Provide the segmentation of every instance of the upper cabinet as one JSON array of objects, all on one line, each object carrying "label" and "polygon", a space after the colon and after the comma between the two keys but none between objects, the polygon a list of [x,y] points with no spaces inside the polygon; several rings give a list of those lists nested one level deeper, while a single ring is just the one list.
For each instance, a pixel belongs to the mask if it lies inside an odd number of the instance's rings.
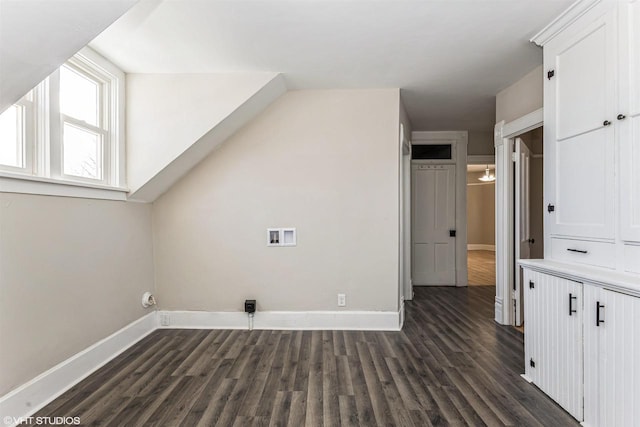
[{"label": "upper cabinet", "polygon": [[619,51],[620,63],[618,86],[620,111],[616,114],[619,121],[620,143],[621,154],[620,159],[621,211],[621,240],[640,242],[640,0],[636,0],[619,5],[619,20],[620,32]]},{"label": "upper cabinet", "polygon": [[544,74],[545,234],[547,239],[545,258],[640,274],[640,0],[584,0],[575,4],[533,39],[544,48]]},{"label": "upper cabinet", "polygon": [[614,195],[615,185],[615,137],[614,133],[615,91],[616,30],[614,9],[610,9],[598,16],[587,25],[561,34],[544,47],[545,79],[545,139],[548,143],[545,147],[548,204],[554,207],[549,213],[549,232],[554,235],[588,238],[614,239],[615,201]]}]

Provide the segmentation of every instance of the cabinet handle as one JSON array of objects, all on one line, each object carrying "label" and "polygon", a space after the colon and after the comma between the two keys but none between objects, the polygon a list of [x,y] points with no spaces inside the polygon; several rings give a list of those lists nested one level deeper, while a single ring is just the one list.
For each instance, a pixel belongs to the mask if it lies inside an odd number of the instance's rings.
[{"label": "cabinet handle", "polygon": [[598,302],[600,301],[597,301],[596,306],[596,326],[599,327],[601,323],[605,323],[605,321],[600,319],[600,311],[601,307],[603,309],[606,307]]},{"label": "cabinet handle", "polygon": [[573,296],[571,292],[569,295],[569,316],[573,315],[571,314],[573,313],[577,313],[577,310],[573,309],[572,306],[572,300],[576,299],[577,301],[577,296]]},{"label": "cabinet handle", "polygon": [[535,243],[535,239],[531,238],[529,240],[528,238],[528,242],[529,244],[533,244]]},{"label": "cabinet handle", "polygon": [[568,248],[567,251],[573,252],[577,253],[586,254],[589,252],[585,250],[574,249],[572,248]]},{"label": "cabinet handle", "polygon": [[603,126],[607,126],[611,125],[611,122],[607,120],[606,119],[603,123]]},{"label": "cabinet handle", "polygon": [[621,114],[620,113],[617,117],[617,120],[623,120],[627,117],[625,115]]}]

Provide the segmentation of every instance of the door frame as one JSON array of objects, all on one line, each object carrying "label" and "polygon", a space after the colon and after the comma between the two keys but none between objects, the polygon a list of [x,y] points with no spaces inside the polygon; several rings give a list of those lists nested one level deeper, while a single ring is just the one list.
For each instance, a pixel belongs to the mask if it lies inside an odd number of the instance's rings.
[{"label": "door frame", "polygon": [[[495,321],[500,324],[509,325],[514,324],[515,318],[511,305],[513,298],[513,286],[515,278],[515,262],[514,203],[515,199],[514,190],[514,184],[513,151],[515,138],[531,130],[544,126],[543,109],[541,108],[507,123],[504,120],[495,124],[494,131],[494,138],[496,162],[496,259],[496,285],[495,308]],[[547,229],[547,217],[543,227]]]},{"label": "door frame", "polygon": [[400,255],[399,270],[400,272],[399,283],[400,300],[399,303],[402,310],[404,301],[413,299],[413,293],[411,273],[411,245],[412,241],[411,236],[411,142],[406,132],[403,124],[401,122],[400,127],[400,140],[399,165],[400,171],[399,175],[400,179],[400,204],[399,208],[400,214]]},{"label": "door frame", "polygon": [[[515,197],[514,202],[514,260],[522,259],[522,231],[523,219],[526,220],[525,231],[530,239],[530,215],[531,211],[530,198],[530,179],[531,175],[530,168],[532,151],[519,136],[514,139],[514,162],[515,166],[514,177]],[[524,306],[523,301],[523,270],[516,265],[514,275],[515,284],[514,289],[514,309],[515,313],[514,322],[514,326],[522,326],[523,320],[523,310]],[[523,166],[523,154],[528,156],[529,164]],[[523,200],[526,200],[526,211],[523,211]],[[526,192],[522,193],[523,187],[525,183]],[[526,153],[523,153],[523,146],[526,148]],[[524,177],[527,183],[522,182]],[[526,259],[530,258],[528,253]]]},{"label": "door frame", "polygon": [[466,218],[467,212],[467,187],[466,183],[468,131],[414,131],[411,135],[412,145],[421,145],[444,144],[451,143],[453,151],[451,160],[423,160],[411,161],[411,163],[417,162],[435,164],[456,164],[456,176],[455,216],[456,234],[455,253],[456,259],[455,263],[456,277],[455,281],[457,287],[463,287],[468,285],[467,264],[467,222]]}]

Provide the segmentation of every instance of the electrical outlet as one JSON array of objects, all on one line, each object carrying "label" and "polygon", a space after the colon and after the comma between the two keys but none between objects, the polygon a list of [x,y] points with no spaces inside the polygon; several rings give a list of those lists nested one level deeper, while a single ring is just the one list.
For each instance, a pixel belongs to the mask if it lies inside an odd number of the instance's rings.
[{"label": "electrical outlet", "polygon": [[338,299],[338,306],[341,307],[345,307],[346,305],[346,294],[339,294],[337,295]]},{"label": "electrical outlet", "polygon": [[165,313],[161,313],[160,316],[160,322],[161,326],[169,326],[170,324],[170,318],[169,314]]}]

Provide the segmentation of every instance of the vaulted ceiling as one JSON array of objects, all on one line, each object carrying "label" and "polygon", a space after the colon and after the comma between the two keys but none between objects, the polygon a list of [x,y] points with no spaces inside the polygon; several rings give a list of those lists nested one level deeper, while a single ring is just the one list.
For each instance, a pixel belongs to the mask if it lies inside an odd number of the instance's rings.
[{"label": "vaulted ceiling", "polygon": [[23,96],[55,70],[131,7],[137,0],[31,0],[27,1],[11,0],[0,0],[0,112]]},{"label": "vaulted ceiling", "polygon": [[237,1],[186,0],[174,1],[143,0],[90,44],[129,73],[283,72],[289,88],[358,88],[401,87],[404,102],[415,130],[465,129],[479,131],[491,131],[495,120],[495,94],[542,63],[542,51],[527,40],[570,4],[572,0],[524,0],[324,1],[285,1],[279,0]]}]

